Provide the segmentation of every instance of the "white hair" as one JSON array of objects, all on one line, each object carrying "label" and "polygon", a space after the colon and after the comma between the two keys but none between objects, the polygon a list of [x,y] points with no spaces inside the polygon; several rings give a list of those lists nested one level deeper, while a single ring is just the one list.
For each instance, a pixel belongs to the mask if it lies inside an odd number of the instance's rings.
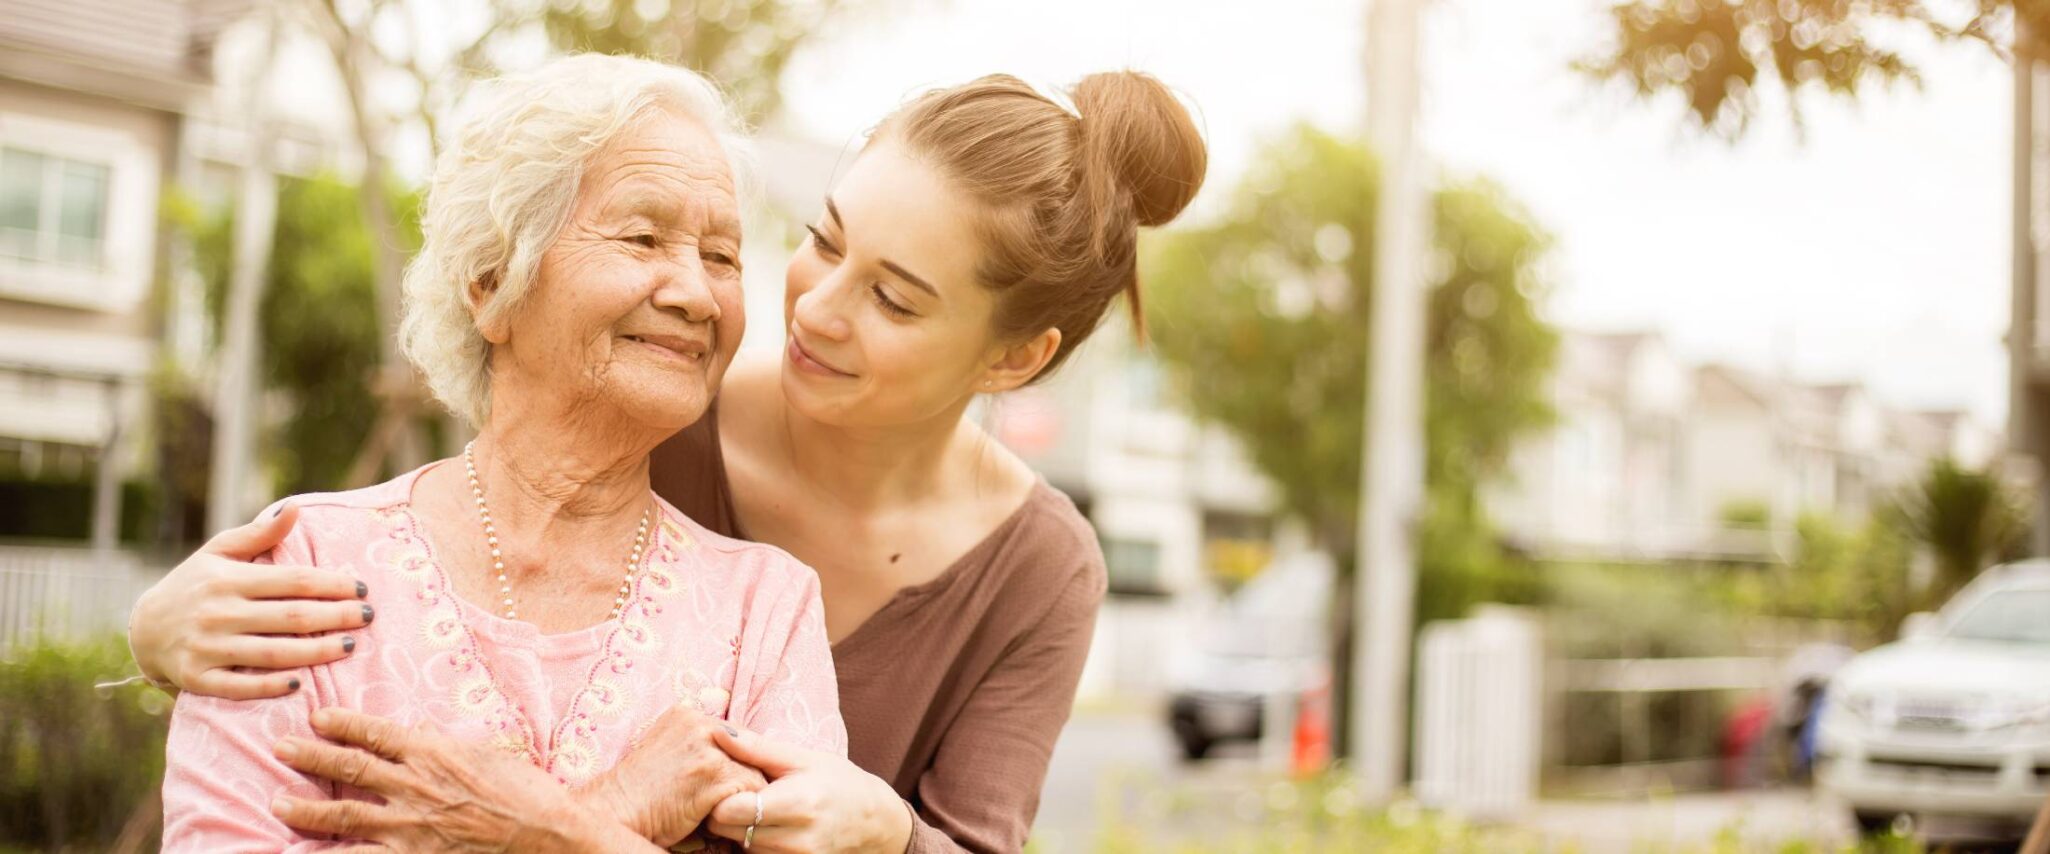
[{"label": "white hair", "polygon": [[[741,124],[715,84],[691,70],[643,59],[582,53],[553,60],[532,71],[486,81],[474,89],[474,101],[437,160],[422,214],[422,248],[406,269],[403,282],[404,316],[398,333],[402,351],[422,373],[435,397],[453,412],[481,428],[490,410],[489,345],[477,329],[515,309],[530,291],[541,259],[571,215],[581,178],[591,158],[651,111],[666,108],[701,122],[716,136],[743,196],[751,191],[750,149]],[[489,279],[496,287],[474,312],[467,295],[469,284]]]}]

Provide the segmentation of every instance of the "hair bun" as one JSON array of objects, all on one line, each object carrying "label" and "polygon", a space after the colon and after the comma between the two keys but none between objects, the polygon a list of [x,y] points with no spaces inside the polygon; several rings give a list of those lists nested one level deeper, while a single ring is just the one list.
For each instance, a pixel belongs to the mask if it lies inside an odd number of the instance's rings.
[{"label": "hair bun", "polygon": [[1207,148],[1188,110],[1165,85],[1150,75],[1132,70],[1087,75],[1069,93],[1080,117],[1084,168],[1109,170],[1116,182],[1131,197],[1134,213],[1140,225],[1160,226],[1174,219],[1192,200],[1202,184],[1207,166]]}]

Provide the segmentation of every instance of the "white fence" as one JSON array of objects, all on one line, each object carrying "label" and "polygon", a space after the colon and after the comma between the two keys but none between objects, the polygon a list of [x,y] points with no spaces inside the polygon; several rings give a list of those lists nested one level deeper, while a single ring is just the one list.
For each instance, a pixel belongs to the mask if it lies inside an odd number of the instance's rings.
[{"label": "white fence", "polygon": [[[1413,762],[1415,794],[1428,806],[1483,820],[1512,818],[1532,802],[1541,773],[1562,775],[1578,790],[1636,793],[1657,781],[1690,780],[1693,786],[1718,780],[1722,760],[1716,755],[1650,762],[1653,728],[1648,698],[1663,693],[1755,691],[1774,687],[1784,666],[1780,654],[1678,659],[1548,659],[1541,621],[1515,608],[1482,606],[1471,619],[1431,623],[1420,632],[1417,655],[1416,720]],[[1624,764],[1599,766],[1548,766],[1547,739],[1563,739],[1571,722],[1547,716],[1566,693],[1613,696],[1618,708],[1616,735],[1624,746]]]},{"label": "white fence", "polygon": [[123,630],[131,604],[161,574],[147,568],[135,555],[124,552],[98,553],[86,548],[0,546],[0,650],[46,637],[70,639]]},{"label": "white fence", "polygon": [[1543,643],[1537,621],[1510,608],[1482,607],[1472,619],[1435,622],[1421,630],[1417,671],[1417,720],[1414,754],[1416,796],[1426,805],[1475,818],[1498,819],[1516,816],[1532,801],[1538,779],[1541,750]]}]

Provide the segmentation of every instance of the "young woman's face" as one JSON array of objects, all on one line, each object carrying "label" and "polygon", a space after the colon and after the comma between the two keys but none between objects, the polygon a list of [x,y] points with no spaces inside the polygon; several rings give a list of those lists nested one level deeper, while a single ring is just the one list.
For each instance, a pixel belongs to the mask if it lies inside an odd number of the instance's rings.
[{"label": "young woman's face", "polygon": [[977,203],[952,186],[940,172],[886,138],[859,155],[829,195],[822,213],[788,267],[785,302],[788,334],[781,380],[787,401],[805,415],[841,426],[888,426],[914,423],[946,414],[979,391],[1005,348],[991,336],[994,295],[975,279],[981,243],[973,225],[979,214]]}]

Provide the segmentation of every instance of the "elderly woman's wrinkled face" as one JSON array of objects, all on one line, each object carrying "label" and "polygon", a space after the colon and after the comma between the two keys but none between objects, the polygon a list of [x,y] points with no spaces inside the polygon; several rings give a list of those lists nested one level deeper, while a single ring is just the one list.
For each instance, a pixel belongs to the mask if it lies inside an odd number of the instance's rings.
[{"label": "elderly woman's wrinkled face", "polygon": [[974,226],[982,212],[976,203],[937,169],[892,140],[882,140],[861,154],[848,168],[787,269],[785,305],[789,334],[781,380],[787,402],[812,418],[849,426],[897,426],[945,415],[973,393],[995,354],[991,323],[996,304],[994,295],[976,279],[981,239]]},{"label": "elderly woman's wrinkled face", "polygon": [[659,109],[616,138],[586,169],[568,222],[543,257],[532,293],[494,338],[494,411],[504,402],[505,381],[516,380],[521,394],[543,394],[570,411],[668,430],[684,428],[705,413],[744,330],[740,270],[741,222],[733,176],[718,141],[700,122]]}]

